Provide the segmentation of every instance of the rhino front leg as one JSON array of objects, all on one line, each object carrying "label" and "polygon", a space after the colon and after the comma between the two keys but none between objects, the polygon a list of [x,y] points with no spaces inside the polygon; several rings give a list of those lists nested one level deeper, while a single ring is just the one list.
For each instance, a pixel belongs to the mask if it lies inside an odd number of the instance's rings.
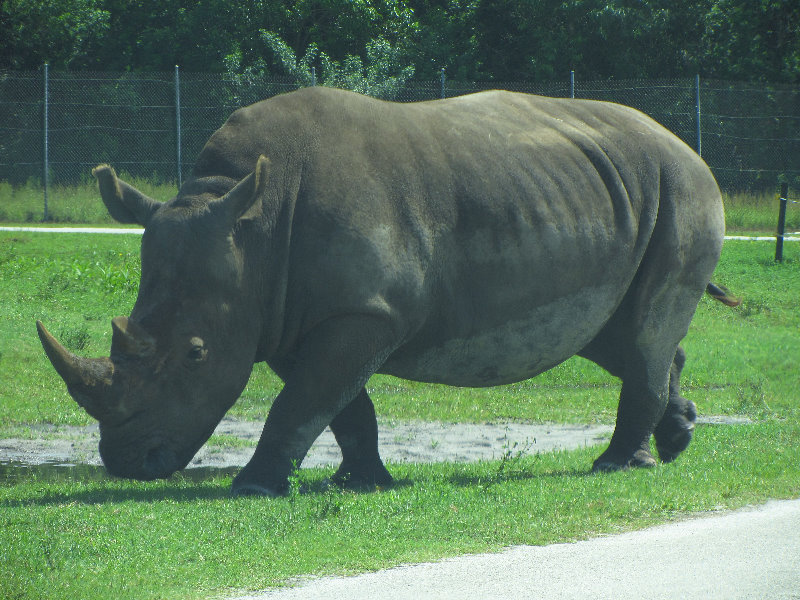
[{"label": "rhino front leg", "polygon": [[356,488],[371,488],[377,485],[390,485],[394,480],[385,467],[379,455],[377,422],[373,404],[366,391],[363,387],[354,400],[343,409],[329,425],[342,451],[342,463],[333,477],[334,482],[345,487]]},{"label": "rhino front leg", "polygon": [[[392,338],[389,326],[380,318],[353,316],[326,320],[305,336],[301,345],[287,361],[282,361],[281,373],[285,386],[274,402],[267,419],[259,442],[252,458],[233,481],[232,492],[236,495],[256,494],[265,495],[283,495],[289,491],[288,477],[292,470],[300,465],[312,443],[326,427],[344,411],[344,417],[337,423],[340,433],[347,431],[348,416],[356,415],[355,422],[375,421],[374,410],[370,419],[364,412],[363,399],[351,409],[346,409],[362,391],[367,380],[381,365],[390,352]],[[349,447],[346,457],[354,458]],[[364,444],[356,443],[357,449],[364,449]],[[375,456],[377,459],[377,437],[375,443]]]}]

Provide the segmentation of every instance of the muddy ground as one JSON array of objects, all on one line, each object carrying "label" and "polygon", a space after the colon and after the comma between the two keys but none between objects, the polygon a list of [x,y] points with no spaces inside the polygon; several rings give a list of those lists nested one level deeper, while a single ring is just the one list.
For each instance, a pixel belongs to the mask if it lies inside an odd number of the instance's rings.
[{"label": "muddy ground", "polygon": [[[508,454],[545,452],[560,449],[569,449],[607,443],[613,428],[607,425],[574,425],[503,423],[495,424],[455,424],[420,422],[395,422],[379,425],[380,452],[384,460],[392,462],[462,462],[499,459]],[[79,465],[101,465],[98,450],[99,432],[96,425],[81,427],[37,425],[31,427],[32,439],[0,439],[0,462],[31,465],[50,464]],[[214,467],[219,468],[243,466],[250,459],[264,424],[225,418],[216,429],[217,438],[202,448],[190,463],[189,467]],[[342,456],[329,429],[315,442],[303,463],[306,467],[337,466]],[[742,422],[738,419],[706,417],[699,422],[714,424]]]},{"label": "muddy ground", "polygon": [[[431,462],[446,461],[461,462],[500,458],[507,452],[516,453],[522,451],[530,453],[598,444],[609,438],[611,427],[601,425],[581,426],[509,424],[452,424],[418,422],[384,424],[379,427],[380,450],[384,459],[393,462]],[[41,435],[38,439],[0,439],[0,461],[27,464],[101,464],[98,452],[99,431],[96,425],[84,427],[34,426],[34,436]],[[214,432],[220,436],[202,448],[188,467],[227,467],[242,466],[248,461],[261,434],[263,423],[242,421],[225,418]],[[335,466],[341,461],[341,454],[329,429],[314,443],[302,466]]]}]

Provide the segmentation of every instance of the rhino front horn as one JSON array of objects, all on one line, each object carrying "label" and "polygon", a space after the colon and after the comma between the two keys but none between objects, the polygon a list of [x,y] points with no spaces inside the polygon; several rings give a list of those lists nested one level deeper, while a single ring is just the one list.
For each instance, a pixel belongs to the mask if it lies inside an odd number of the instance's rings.
[{"label": "rhino front horn", "polygon": [[108,391],[111,385],[114,368],[112,363],[108,358],[90,359],[77,356],[67,350],[50,334],[41,322],[37,321],[37,329],[40,340],[47,355],[52,365],[65,382],[72,397],[93,417],[99,420],[108,417],[110,412],[107,401]]}]

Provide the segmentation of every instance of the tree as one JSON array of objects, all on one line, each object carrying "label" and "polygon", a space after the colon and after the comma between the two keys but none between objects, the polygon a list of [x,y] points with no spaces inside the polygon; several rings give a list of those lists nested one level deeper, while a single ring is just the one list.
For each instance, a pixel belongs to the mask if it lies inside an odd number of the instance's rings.
[{"label": "tree", "polygon": [[794,0],[714,0],[703,18],[702,63],[705,73],[714,77],[750,80],[800,82],[800,5]]},{"label": "tree", "polygon": [[[272,50],[286,73],[295,79],[299,86],[308,86],[316,83],[323,85],[342,88],[386,99],[393,99],[404,83],[414,75],[414,67],[402,64],[402,53],[383,38],[371,40],[366,44],[366,60],[355,54],[347,54],[342,62],[334,60],[324,52],[320,51],[315,42],[309,45],[302,57],[298,59],[294,51],[275,33],[263,31],[262,36],[265,42]],[[319,72],[315,73],[315,64],[319,64]]]},{"label": "tree", "polygon": [[39,69],[44,62],[49,62],[55,69],[82,69],[95,67],[93,57],[98,53],[104,34],[108,31],[110,12],[104,9],[102,0],[5,0],[0,7],[0,69]]},{"label": "tree", "polygon": [[610,78],[670,78],[691,76],[789,82],[800,82],[800,4],[795,0],[698,0],[690,3],[671,0],[243,0],[237,3],[222,0],[5,0],[0,6],[0,69],[33,69],[48,61],[55,69],[123,71],[170,71],[177,64],[187,71],[224,72],[250,72],[281,73],[287,67],[263,30],[276,35],[297,58],[313,54],[321,71],[323,54],[341,71],[360,72],[363,79],[377,63],[395,64],[394,75],[411,65],[417,77],[433,80],[444,66],[450,79],[510,81],[563,79],[572,68],[584,79]]},{"label": "tree", "polygon": [[481,0],[409,0],[409,6],[413,11],[418,25],[413,42],[414,51],[412,57],[417,77],[426,80],[435,80],[443,67],[446,71],[448,78],[464,81],[475,78],[476,66],[482,64],[477,47],[476,28],[477,23],[475,13]]}]

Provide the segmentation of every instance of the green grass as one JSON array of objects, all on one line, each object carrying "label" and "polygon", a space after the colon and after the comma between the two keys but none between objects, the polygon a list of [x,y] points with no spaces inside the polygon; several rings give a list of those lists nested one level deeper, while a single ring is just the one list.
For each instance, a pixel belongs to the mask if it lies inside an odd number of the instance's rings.
[{"label": "green grass", "polygon": [[[129,313],[134,303],[139,275],[138,236],[62,234],[48,235],[0,232],[0,380],[5,383],[0,404],[0,436],[11,426],[30,423],[87,424],[91,419],[73,403],[44,355],[35,332],[34,321],[39,318],[72,350],[88,356],[108,355],[112,316]],[[704,413],[757,415],[765,411],[794,410],[797,404],[795,353],[800,335],[800,318],[796,309],[800,280],[800,245],[787,242],[783,264],[772,261],[774,251],[770,243],[728,242],[714,277],[744,299],[742,306],[732,310],[704,296],[684,345],[689,356],[683,379],[686,393]],[[575,358],[534,379],[488,391],[421,384],[378,375],[368,385],[382,419],[412,419],[484,422],[510,419],[567,422],[614,422],[618,390],[617,381],[589,361]],[[241,419],[263,420],[282,384],[266,366],[257,364],[249,384],[230,414]]]},{"label": "green grass", "polygon": [[[389,465],[399,485],[377,493],[350,493],[322,486],[332,470],[301,470],[290,498],[272,499],[230,499],[231,470],[179,474],[164,482],[144,483],[109,479],[99,467],[52,471],[0,471],[0,598],[199,598],[279,584],[296,575],[355,572],[522,543],[542,544],[637,528],[699,512],[800,495],[800,401],[796,358],[800,340],[800,244],[786,244],[784,264],[775,264],[770,243],[727,242],[715,278],[745,300],[734,310],[704,297],[684,345],[689,356],[684,375],[684,392],[704,414],[745,415],[754,423],[740,426],[699,426],[694,443],[676,463],[644,471],[591,476],[589,469],[600,448],[529,456],[509,455],[505,460],[469,465]],[[130,312],[138,283],[138,236],[0,233],[0,437],[16,436],[38,424],[85,424],[91,421],[70,398],[44,356],[33,323],[42,318],[72,349],[86,355],[108,354],[111,316]],[[369,382],[379,418],[485,422],[509,419],[568,422],[613,422],[619,384],[588,361],[573,359],[533,380],[483,391],[424,385],[378,375]],[[247,419],[263,419],[281,383],[260,365],[231,415]],[[248,445],[227,436],[215,436],[214,445]]]},{"label": "green grass", "polygon": [[[87,180],[81,185],[72,186],[54,185],[48,191],[48,220],[56,223],[101,224],[114,224],[101,200],[95,181],[87,174]],[[22,186],[13,186],[6,181],[0,181],[0,223],[40,223],[44,218],[44,191],[40,184],[32,182]],[[158,200],[166,201],[176,194],[177,188],[174,184],[156,184],[147,179],[133,178],[127,176],[123,173],[121,177],[147,195]]]},{"label": "green grass", "polygon": [[[750,194],[746,193],[725,193],[724,198],[727,231],[732,234],[753,232],[774,235],[777,231],[779,207],[779,195],[775,193]],[[800,204],[792,203],[787,205],[785,228],[785,232],[795,232],[800,231]],[[796,200],[797,192],[793,190],[789,195]]]},{"label": "green grass", "polygon": [[[48,192],[48,216],[50,221],[60,223],[109,225],[113,223],[100,199],[96,184],[88,174],[85,182],[75,186],[53,186]],[[757,193],[736,192],[724,193],[724,200],[726,211],[726,225],[729,233],[751,233],[774,234],[777,228],[778,214],[778,191]],[[44,193],[40,184],[33,182],[20,186],[13,186],[8,182],[0,181],[0,223],[40,223],[44,216]],[[152,198],[164,201],[175,195],[176,187],[174,183],[159,184],[147,179],[127,177],[124,173],[120,176]],[[800,205],[790,203],[786,218],[786,231],[800,231]]]},{"label": "green grass", "polygon": [[5,598],[172,598],[203,598],[276,585],[303,574],[345,574],[473,552],[494,551],[513,544],[548,544],[633,529],[703,511],[732,507],[800,494],[800,428],[796,423],[769,423],[730,427],[700,426],[694,444],[677,463],[645,471],[593,475],[588,472],[594,449],[517,458],[503,468],[497,463],[426,465],[390,465],[400,483],[390,489],[371,493],[353,493],[323,486],[324,471],[304,471],[297,482],[311,491],[277,499],[229,498],[230,475],[211,476],[200,482],[177,475],[165,482],[139,483],[101,478],[57,483],[32,479],[0,487],[1,554],[0,595]]},{"label": "green grass", "polygon": [[76,411],[65,409],[63,385],[47,374],[34,324],[36,319],[44,320],[71,350],[89,355],[107,354],[110,343],[110,318],[118,314],[128,314],[133,305],[139,280],[138,236],[87,236],[78,234],[39,235],[2,233],[0,237],[0,335],[0,381],[5,382],[0,407],[0,421],[4,426],[18,423],[86,424],[88,419]]}]

